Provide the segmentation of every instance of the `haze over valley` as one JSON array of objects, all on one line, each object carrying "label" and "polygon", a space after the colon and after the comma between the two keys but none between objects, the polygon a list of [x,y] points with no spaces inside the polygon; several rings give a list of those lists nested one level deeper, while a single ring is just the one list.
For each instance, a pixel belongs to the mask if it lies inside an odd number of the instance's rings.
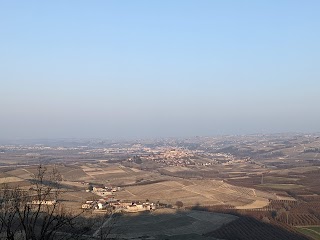
[{"label": "haze over valley", "polygon": [[240,240],[293,240],[320,239],[320,113],[318,105],[320,101],[320,30],[320,1],[273,0],[263,1],[162,0],[158,1],[84,1],[80,0],[30,1],[17,0],[13,1],[0,1],[0,240],[100,240],[104,239],[157,240],[207,240],[211,239]]}]

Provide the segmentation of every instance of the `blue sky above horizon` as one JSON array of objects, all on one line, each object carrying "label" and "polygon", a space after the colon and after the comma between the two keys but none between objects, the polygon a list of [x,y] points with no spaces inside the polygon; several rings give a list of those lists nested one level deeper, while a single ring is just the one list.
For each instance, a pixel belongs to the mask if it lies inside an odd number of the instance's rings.
[{"label": "blue sky above horizon", "polygon": [[0,1],[0,138],[23,138],[100,137],[104,138],[188,136],[201,135],[288,132],[320,132],[320,112],[317,105],[320,101],[320,30],[320,1],[205,1],[50,1]]}]

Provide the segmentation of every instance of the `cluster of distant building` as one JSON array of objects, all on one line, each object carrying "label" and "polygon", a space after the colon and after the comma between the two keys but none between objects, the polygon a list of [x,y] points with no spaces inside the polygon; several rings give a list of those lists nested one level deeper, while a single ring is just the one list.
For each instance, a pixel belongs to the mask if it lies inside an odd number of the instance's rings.
[{"label": "cluster of distant building", "polygon": [[113,198],[103,198],[98,200],[92,201],[87,201],[80,207],[83,209],[104,210],[110,209],[118,211],[129,212],[133,213],[136,212],[148,211],[155,210],[156,208],[156,204],[148,201],[143,202],[123,201],[118,200],[112,197]]},{"label": "cluster of distant building", "polygon": [[104,186],[106,187],[91,186],[86,192],[91,192],[99,196],[104,197],[98,200],[88,200],[82,204],[81,208],[89,210],[89,209],[96,210],[113,210],[125,212],[133,212],[150,211],[156,209],[156,204],[148,201],[143,202],[127,200],[119,200],[115,198],[115,192],[123,190],[121,187]]},{"label": "cluster of distant building", "polygon": [[[138,157],[142,160],[147,160],[152,161],[170,166],[182,166],[195,165],[195,163],[191,160],[189,160],[195,156],[190,150],[180,148],[176,148],[174,149],[158,149],[155,151],[148,154],[142,154]],[[128,159],[129,162],[136,162],[136,161],[135,157],[133,157]]]},{"label": "cluster of distant building", "polygon": [[[229,162],[232,163],[234,162],[235,158],[232,154],[228,153],[210,153],[198,150],[189,150],[184,148],[180,148],[162,149],[157,148],[157,151],[150,154],[142,154],[138,156],[130,157],[127,161],[137,163],[136,159],[142,160],[149,161],[153,161],[160,164],[168,166],[175,166],[186,167],[195,165],[202,166],[208,166],[217,164],[221,164]],[[202,161],[196,161],[199,157]],[[205,159],[211,159],[209,160],[205,162]]]}]

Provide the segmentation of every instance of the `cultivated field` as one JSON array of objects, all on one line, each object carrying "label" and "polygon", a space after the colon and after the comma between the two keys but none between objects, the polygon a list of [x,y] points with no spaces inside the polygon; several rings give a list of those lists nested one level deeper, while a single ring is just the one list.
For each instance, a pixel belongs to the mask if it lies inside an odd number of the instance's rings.
[{"label": "cultivated field", "polygon": [[185,206],[191,206],[200,205],[204,206],[217,205],[247,206],[249,208],[265,207],[268,203],[268,198],[275,198],[275,195],[266,193],[252,189],[241,187],[236,187],[221,181],[211,180],[205,180],[181,181],[177,180],[175,181],[166,181],[157,183],[135,186],[126,187],[124,191],[117,193],[117,197],[121,199],[143,200],[148,199],[155,202],[158,201],[162,203],[172,204],[174,205],[176,201],[182,201]]},{"label": "cultivated field", "polygon": [[20,178],[14,177],[6,177],[4,178],[0,178],[0,184],[6,183],[10,183],[24,181]]},{"label": "cultivated field", "polygon": [[225,214],[221,214],[198,211],[179,211],[164,209],[166,210],[159,209],[152,213],[134,214],[121,216],[117,221],[111,232],[112,233],[110,237],[115,237],[127,239],[138,239],[142,238],[157,239],[173,239],[202,239],[201,235],[217,229],[222,225],[237,219],[236,216]]}]

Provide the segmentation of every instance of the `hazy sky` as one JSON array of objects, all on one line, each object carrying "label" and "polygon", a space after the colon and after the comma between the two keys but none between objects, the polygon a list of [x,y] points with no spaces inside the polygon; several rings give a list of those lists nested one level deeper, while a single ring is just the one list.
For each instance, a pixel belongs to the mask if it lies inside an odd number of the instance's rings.
[{"label": "hazy sky", "polygon": [[24,1],[12,1],[0,0],[0,138],[100,137],[104,138],[181,136],[286,132],[305,132],[320,131],[320,1],[270,0],[249,1],[205,0],[113,1]]}]

